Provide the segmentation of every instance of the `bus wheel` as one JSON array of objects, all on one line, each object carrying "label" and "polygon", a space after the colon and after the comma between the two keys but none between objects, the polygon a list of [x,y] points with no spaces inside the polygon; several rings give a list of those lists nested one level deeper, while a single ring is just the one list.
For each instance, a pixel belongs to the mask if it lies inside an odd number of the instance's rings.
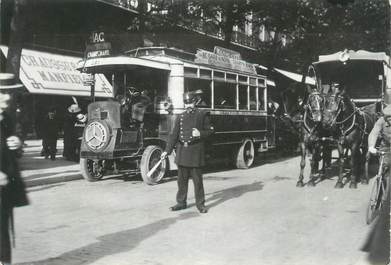
[{"label": "bus wheel", "polygon": [[164,176],[166,172],[167,166],[167,159],[163,160],[152,175],[148,176],[148,172],[160,161],[160,157],[163,151],[161,147],[154,145],[149,145],[144,151],[141,160],[140,167],[141,175],[143,179],[144,182],[149,185],[153,185],[156,184],[161,181],[161,180]]},{"label": "bus wheel", "polygon": [[104,176],[105,169],[104,166],[104,160],[93,160],[85,158],[80,158],[81,173],[85,179],[91,182],[99,180]]},{"label": "bus wheel", "polygon": [[235,160],[235,164],[236,168],[242,169],[246,169],[250,167],[253,163],[254,159],[254,145],[251,139],[245,139],[241,146],[239,148],[236,154]]}]

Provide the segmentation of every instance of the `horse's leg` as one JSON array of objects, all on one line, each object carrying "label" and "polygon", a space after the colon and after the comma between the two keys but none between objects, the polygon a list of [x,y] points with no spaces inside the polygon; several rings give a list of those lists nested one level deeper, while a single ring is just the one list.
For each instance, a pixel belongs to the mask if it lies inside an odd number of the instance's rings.
[{"label": "horse's leg", "polygon": [[316,142],[313,147],[312,150],[312,154],[310,162],[311,167],[310,171],[310,178],[307,184],[307,186],[313,187],[315,184],[316,174],[317,174],[319,169],[320,153],[321,152],[320,148],[320,144],[317,142]]},{"label": "horse's leg", "polygon": [[296,185],[298,187],[302,187],[304,186],[303,179],[304,170],[306,163],[306,145],[305,141],[301,141],[300,144],[301,157],[300,168],[300,172],[298,181]]},{"label": "horse's leg", "polygon": [[343,142],[344,141],[340,140],[339,139],[337,147],[339,155],[339,170],[337,183],[335,184],[335,188],[343,188],[343,183],[342,181],[343,177],[343,173],[345,161],[345,155],[344,151]]},{"label": "horse's leg", "polygon": [[351,165],[352,165],[351,179],[350,183],[349,188],[357,188],[357,184],[359,172],[361,167],[360,164],[362,161],[361,156],[361,152],[360,148],[359,143],[355,143],[352,145],[351,152]]},{"label": "horse's leg", "polygon": [[320,174],[321,179],[323,179],[325,177],[326,173],[326,169],[330,167],[331,166],[331,162],[332,150],[330,146],[327,143],[323,143],[322,160],[322,166]]}]

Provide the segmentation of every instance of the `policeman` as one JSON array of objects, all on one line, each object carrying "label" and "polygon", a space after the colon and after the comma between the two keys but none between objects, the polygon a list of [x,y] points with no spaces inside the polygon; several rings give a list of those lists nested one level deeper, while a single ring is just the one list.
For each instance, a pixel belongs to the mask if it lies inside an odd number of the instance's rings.
[{"label": "policeman", "polygon": [[187,208],[187,201],[188,183],[190,176],[193,180],[195,197],[197,207],[200,213],[206,213],[207,209],[205,206],[205,198],[202,175],[202,168],[205,164],[205,156],[204,152],[205,148],[205,139],[213,133],[214,129],[210,122],[209,114],[194,107],[201,101],[201,93],[199,89],[198,91],[188,92],[184,94],[185,111],[177,118],[166,147],[165,152],[162,153],[161,158],[166,158],[172,151],[176,144],[176,156],[175,161],[178,166],[178,190],[176,198],[177,204],[169,209],[175,211],[181,210]]}]

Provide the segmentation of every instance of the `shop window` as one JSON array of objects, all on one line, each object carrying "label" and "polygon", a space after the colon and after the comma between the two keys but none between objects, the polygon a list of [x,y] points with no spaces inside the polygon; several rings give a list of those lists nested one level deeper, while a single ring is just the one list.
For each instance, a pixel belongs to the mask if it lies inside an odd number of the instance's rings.
[{"label": "shop window", "polygon": [[247,91],[248,87],[247,85],[239,85],[239,110],[248,110],[248,95]]},{"label": "shop window", "polygon": [[185,92],[200,90],[203,92],[201,96],[201,100],[197,105],[197,107],[202,108],[211,108],[211,82],[210,80],[206,80],[193,78],[185,78]]},{"label": "shop window", "polygon": [[215,108],[218,109],[236,109],[236,84],[215,81],[214,84],[214,96]]}]

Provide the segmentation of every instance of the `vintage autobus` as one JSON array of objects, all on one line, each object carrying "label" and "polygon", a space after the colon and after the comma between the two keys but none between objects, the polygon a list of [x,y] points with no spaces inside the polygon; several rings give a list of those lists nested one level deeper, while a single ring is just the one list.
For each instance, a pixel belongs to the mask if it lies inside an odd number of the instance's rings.
[{"label": "vintage autobus", "polygon": [[345,50],[333,54],[325,55],[320,55],[318,61],[313,63],[311,73],[316,76],[317,86],[325,92],[329,89],[332,83],[336,82],[343,86],[348,94],[358,106],[368,105],[373,103],[386,101],[385,95],[388,89],[391,88],[390,63],[390,57],[383,52],[370,52],[362,50],[357,51],[349,50]]},{"label": "vintage autobus", "polygon": [[[194,54],[171,48],[155,47],[132,49],[123,55],[85,59],[78,64],[78,70],[91,75],[104,74],[111,84],[115,96],[113,100],[91,103],[88,110],[88,122],[83,135],[80,157],[80,162],[83,175],[87,180],[92,181],[100,179],[110,171],[140,173],[145,183],[154,184],[160,181],[168,170],[175,170],[174,153],[161,163],[157,170],[151,177],[146,173],[159,161],[161,152],[164,148],[176,116],[184,111],[183,92],[202,90],[202,101],[197,107],[209,112],[215,131],[208,141],[207,148],[207,160],[210,161],[218,157],[229,157],[237,168],[249,168],[253,163],[255,154],[275,147],[275,136],[274,116],[267,113],[267,80],[265,76],[258,74],[257,65],[242,60],[240,54],[217,46],[213,52],[201,50]],[[146,107],[142,121],[134,124],[124,124],[122,105],[115,99],[124,95],[134,88],[148,97],[151,103]]]}]

